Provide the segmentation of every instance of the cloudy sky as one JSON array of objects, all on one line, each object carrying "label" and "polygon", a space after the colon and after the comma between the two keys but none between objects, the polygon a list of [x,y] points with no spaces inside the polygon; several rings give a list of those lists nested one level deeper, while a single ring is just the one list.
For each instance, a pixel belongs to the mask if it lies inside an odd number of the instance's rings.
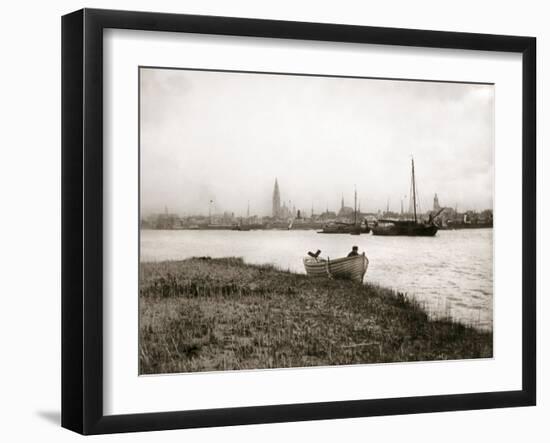
[{"label": "cloudy sky", "polygon": [[142,68],[140,72],[141,200],[143,214],[169,209],[182,214],[208,213],[208,202],[214,199],[216,211],[233,211],[237,215],[245,215],[248,201],[253,214],[270,215],[274,179],[278,178],[282,199],[309,213],[313,204],[316,212],[339,208],[341,195],[351,207],[356,184],[362,211],[384,210],[389,199],[391,209],[398,211],[403,197],[407,209],[410,184],[410,159],[413,154],[422,210],[431,208],[434,192],[438,194],[441,205],[456,207],[460,210],[491,208],[493,200],[494,86],[488,85],[239,73]]}]

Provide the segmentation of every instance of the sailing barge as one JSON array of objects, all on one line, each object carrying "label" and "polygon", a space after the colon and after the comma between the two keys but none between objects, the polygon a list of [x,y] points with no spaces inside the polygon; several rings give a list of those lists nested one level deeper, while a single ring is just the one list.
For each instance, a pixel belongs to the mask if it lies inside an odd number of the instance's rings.
[{"label": "sailing barge", "polygon": [[378,220],[372,228],[373,235],[384,236],[435,236],[439,228],[435,223],[434,219],[439,213],[433,216],[431,216],[427,222],[418,219],[417,213],[417,209],[416,195],[417,195],[415,178],[414,159],[411,159],[411,166],[412,170],[411,177],[411,184],[413,204],[413,220],[382,219]]},{"label": "sailing barge", "polygon": [[355,188],[354,199],[354,222],[350,223],[338,221],[328,223],[324,225],[322,230],[317,232],[324,234],[346,234],[359,235],[362,233],[370,233],[370,229],[368,225],[365,220],[361,221],[358,221],[357,200],[357,191]]},{"label": "sailing barge", "polygon": [[364,223],[358,224],[354,224],[342,222],[332,222],[324,225],[322,230],[317,233],[328,234],[352,234],[357,235],[363,233],[370,233],[370,228]]},{"label": "sailing barge", "polygon": [[373,235],[382,236],[433,236],[438,232],[438,227],[432,223],[420,223],[414,220],[392,220],[384,219],[379,221],[372,229]]}]

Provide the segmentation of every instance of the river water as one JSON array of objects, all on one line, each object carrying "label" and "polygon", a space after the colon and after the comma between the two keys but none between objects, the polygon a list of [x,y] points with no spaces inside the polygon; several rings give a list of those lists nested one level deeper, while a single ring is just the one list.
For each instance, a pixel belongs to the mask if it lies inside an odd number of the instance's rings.
[{"label": "river water", "polygon": [[225,257],[238,256],[250,263],[268,263],[296,272],[305,273],[302,260],[308,251],[322,250],[321,257],[337,258],[347,255],[353,245],[357,245],[360,252],[365,252],[370,262],[365,281],[396,289],[416,298],[435,317],[450,316],[459,321],[484,329],[493,329],[493,229],[467,229],[451,231],[439,231],[435,237],[384,237],[369,235],[319,234],[312,230],[303,231],[261,230],[257,231],[187,230],[141,230],[141,261],[177,260],[197,256]]}]

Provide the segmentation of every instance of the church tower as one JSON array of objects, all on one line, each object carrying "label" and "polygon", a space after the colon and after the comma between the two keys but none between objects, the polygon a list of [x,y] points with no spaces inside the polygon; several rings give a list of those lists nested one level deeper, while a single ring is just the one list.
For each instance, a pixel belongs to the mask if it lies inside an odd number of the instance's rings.
[{"label": "church tower", "polygon": [[272,216],[277,219],[280,215],[281,204],[279,187],[277,179],[275,181],[272,200]]}]

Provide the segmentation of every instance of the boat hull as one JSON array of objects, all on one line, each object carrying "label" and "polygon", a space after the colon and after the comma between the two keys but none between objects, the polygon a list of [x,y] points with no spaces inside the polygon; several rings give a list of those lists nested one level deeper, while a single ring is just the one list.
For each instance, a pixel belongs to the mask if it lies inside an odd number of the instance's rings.
[{"label": "boat hull", "polygon": [[391,224],[375,226],[372,229],[373,235],[382,236],[435,236],[438,230],[438,226],[431,224],[408,223],[396,224],[391,223]]},{"label": "boat hull", "polygon": [[317,233],[326,234],[351,234],[358,235],[362,233],[366,233],[366,234],[370,233],[370,228],[367,226],[356,225],[350,224],[335,224],[333,225],[325,225],[322,230]]},{"label": "boat hull", "polygon": [[307,275],[311,277],[325,277],[341,279],[348,279],[358,282],[362,282],[368,267],[369,262],[365,254],[362,254],[357,256],[340,258],[333,260],[318,259],[307,257],[303,260]]}]

